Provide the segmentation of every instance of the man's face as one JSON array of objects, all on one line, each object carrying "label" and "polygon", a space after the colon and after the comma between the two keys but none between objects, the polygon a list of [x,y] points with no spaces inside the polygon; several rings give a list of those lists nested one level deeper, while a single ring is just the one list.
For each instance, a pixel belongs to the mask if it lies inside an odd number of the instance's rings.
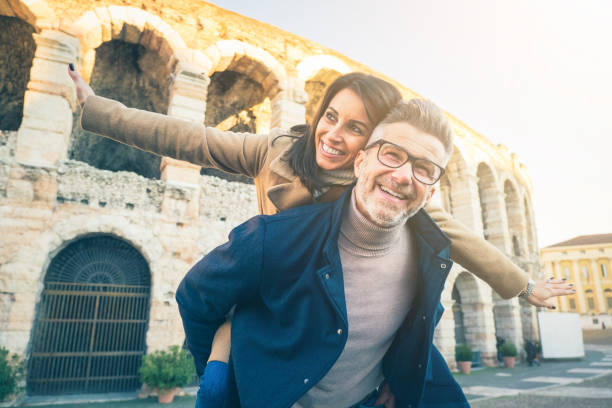
[{"label": "man's face", "polygon": [[[421,183],[414,178],[410,161],[398,168],[391,168],[379,162],[377,157],[378,147],[376,146],[359,152],[355,161],[354,170],[358,179],[355,188],[357,208],[365,217],[378,226],[387,227],[398,225],[404,222],[424,206],[431,198],[435,191],[435,186]],[[369,144],[379,139],[393,143],[405,149],[411,157],[426,159],[443,166],[446,156],[444,146],[440,140],[433,136],[420,130],[406,122],[399,122],[385,125],[375,131]]]}]

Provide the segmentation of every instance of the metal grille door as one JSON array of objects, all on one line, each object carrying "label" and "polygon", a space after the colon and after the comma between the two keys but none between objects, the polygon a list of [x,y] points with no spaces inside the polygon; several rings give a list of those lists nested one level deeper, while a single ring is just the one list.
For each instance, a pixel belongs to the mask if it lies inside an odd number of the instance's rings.
[{"label": "metal grille door", "polygon": [[55,257],[48,270],[32,336],[32,352],[29,360],[28,379],[28,390],[31,395],[40,395],[128,391],[139,388],[138,368],[145,349],[145,338],[148,320],[150,277],[147,263],[135,249],[123,241],[106,236],[82,239],[68,246]]}]

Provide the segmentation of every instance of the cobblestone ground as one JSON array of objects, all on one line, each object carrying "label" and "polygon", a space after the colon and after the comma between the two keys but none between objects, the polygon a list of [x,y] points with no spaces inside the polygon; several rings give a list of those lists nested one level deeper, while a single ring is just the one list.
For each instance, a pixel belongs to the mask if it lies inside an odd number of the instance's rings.
[{"label": "cobblestone ground", "polygon": [[571,361],[544,361],[541,366],[529,367],[523,363],[513,369],[491,368],[475,371],[469,376],[457,374],[456,379],[461,385],[473,408],[508,408],[512,407],[553,408],[577,407],[612,408],[612,330],[584,332],[585,351],[586,355],[584,359]]},{"label": "cobblestone ground", "polygon": [[[542,408],[608,408],[612,407],[612,374],[597,379],[584,381],[581,385],[572,386],[572,385],[560,388],[553,388],[530,394],[525,394],[512,397],[503,397],[477,401],[471,403],[472,408],[515,408],[519,407]],[[596,395],[609,396],[602,398],[595,398]]]}]

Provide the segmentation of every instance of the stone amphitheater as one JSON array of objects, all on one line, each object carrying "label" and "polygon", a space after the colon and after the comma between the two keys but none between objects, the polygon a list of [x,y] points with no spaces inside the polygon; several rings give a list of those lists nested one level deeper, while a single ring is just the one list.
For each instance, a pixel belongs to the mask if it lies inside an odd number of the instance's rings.
[{"label": "stone amphitheater", "polygon": [[[230,130],[266,132],[272,127],[286,128],[305,121],[312,115],[325,87],[340,74],[355,71],[381,75],[337,52],[293,34],[202,1],[124,0],[0,0],[0,306],[0,345],[25,357],[28,365],[28,392],[33,395],[128,390],[138,387],[137,369],[140,356],[145,352],[183,343],[184,336],[174,297],[176,287],[190,266],[225,239],[232,228],[257,213],[254,186],[249,180],[218,174],[191,164],[138,151],[79,130],[75,92],[65,67],[72,62],[97,93],[130,105]],[[457,137],[455,150],[435,199],[470,228],[478,232],[535,277],[540,276],[531,183],[527,170],[505,146],[494,144],[449,113]],[[455,343],[466,343],[478,351],[484,365],[497,364],[496,335],[522,346],[523,339],[536,339],[535,309],[516,299],[502,300],[470,272],[455,264],[441,298],[446,311],[436,333],[435,342],[453,368]],[[420,96],[391,78],[384,78],[395,84],[407,99]]]}]

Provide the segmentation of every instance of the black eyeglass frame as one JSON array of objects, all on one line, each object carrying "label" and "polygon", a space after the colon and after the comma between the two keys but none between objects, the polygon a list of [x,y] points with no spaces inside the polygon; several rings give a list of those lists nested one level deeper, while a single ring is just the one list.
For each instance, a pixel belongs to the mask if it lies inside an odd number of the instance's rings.
[{"label": "black eyeglass frame", "polygon": [[[400,168],[408,162],[412,163],[411,164],[412,173],[415,179],[421,183],[427,185],[433,185],[438,182],[445,172],[445,168],[428,159],[414,157],[407,152],[404,148],[392,142],[383,139],[379,139],[365,147],[364,150],[366,150],[378,145],[377,158],[378,161],[385,166],[391,168]],[[406,161],[397,166],[391,166],[385,163],[381,160],[379,156],[381,148],[384,144],[389,144],[397,148],[405,153],[407,157]],[[416,175],[414,171],[414,164],[416,160],[420,161],[424,161],[432,164],[440,169],[440,174],[434,182],[430,183],[425,182],[419,179]]]}]

